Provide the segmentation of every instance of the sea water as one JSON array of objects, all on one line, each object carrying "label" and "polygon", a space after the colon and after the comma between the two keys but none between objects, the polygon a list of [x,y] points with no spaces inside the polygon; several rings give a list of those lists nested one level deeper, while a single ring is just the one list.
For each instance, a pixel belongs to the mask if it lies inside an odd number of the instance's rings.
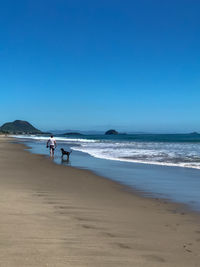
[{"label": "sea water", "polygon": [[[81,168],[89,169],[103,176],[119,182],[137,190],[142,191],[145,196],[150,196],[159,197],[186,204],[193,209],[200,210],[200,135],[196,134],[176,134],[170,135],[137,134],[133,135],[125,135],[107,136],[103,135],[63,136],[56,136],[58,146],[55,153],[54,161],[59,164],[69,165]],[[47,155],[50,154],[45,145],[48,137],[42,136],[21,136],[14,136],[30,147],[32,152]],[[60,149],[62,147],[66,150],[73,150],[69,162],[62,159]]]}]

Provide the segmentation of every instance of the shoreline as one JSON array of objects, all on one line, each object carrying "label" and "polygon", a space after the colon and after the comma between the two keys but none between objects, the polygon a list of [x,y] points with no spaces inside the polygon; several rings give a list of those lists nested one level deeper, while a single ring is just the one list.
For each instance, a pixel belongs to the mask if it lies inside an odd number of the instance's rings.
[{"label": "shoreline", "polygon": [[[164,161],[166,162],[158,161],[139,160],[136,158],[132,158],[131,156],[123,157],[114,157],[106,155],[107,156],[100,154],[97,155],[88,151],[77,149],[74,146],[73,150],[76,151],[88,154],[92,157],[99,159],[105,160],[109,160],[119,162],[138,164],[150,166],[157,166],[181,168],[185,168],[191,170],[195,170],[199,171],[200,170],[200,166],[194,165],[196,164],[191,165],[191,161],[189,166],[187,162],[182,162],[176,163],[170,162]],[[26,136],[21,135],[17,136],[18,135],[10,135],[14,138],[18,139],[23,138],[31,140],[31,139],[36,140],[46,140],[49,138],[46,136],[37,136],[32,137],[25,135]],[[56,137],[59,141],[64,141],[68,140],[68,141],[72,140],[89,142],[94,142],[98,140],[99,139],[89,139],[81,138],[83,139],[74,138],[76,139],[71,138],[67,138],[63,136],[64,137],[60,136]],[[172,144],[169,142],[171,141],[166,142],[158,141],[158,143]],[[188,144],[186,141],[180,143],[184,144]],[[145,142],[150,143],[150,140]],[[105,142],[105,139],[101,139],[104,140]],[[140,143],[139,141],[138,144]]]},{"label": "shoreline", "polygon": [[[198,250],[200,238],[200,216],[196,212],[182,211],[182,204],[170,203],[165,200],[147,198],[129,190],[123,185],[95,174],[91,171],[58,165],[42,155],[32,154],[24,149],[25,145],[21,144],[14,144],[6,138],[0,138],[0,154],[4,156],[0,158],[0,167],[1,171],[0,180],[0,198],[1,202],[0,211],[0,223],[5,226],[1,229],[2,242],[0,249],[4,256],[0,260],[1,266],[93,266],[162,266],[198,266],[199,258]],[[16,221],[20,231],[11,223]],[[21,253],[23,248],[25,252]]]},{"label": "shoreline", "polygon": [[[177,167],[161,166],[149,164],[131,163],[132,164],[127,163],[96,158],[86,153],[77,151],[75,150],[73,154],[73,159],[71,164],[65,163],[64,161],[60,161],[60,155],[56,154],[54,160],[55,164],[69,166],[83,170],[88,170],[98,176],[108,179],[126,187],[125,191],[131,191],[135,194],[139,194],[140,196],[155,199],[160,199],[171,203],[175,203],[181,207],[181,210],[186,210],[199,213],[200,209],[199,192],[196,190],[200,185],[195,179],[199,179],[199,170],[197,170],[186,168],[185,169]],[[35,142],[30,143],[24,142],[17,138],[15,138],[17,143],[21,143],[30,148],[30,153],[41,155],[49,158],[45,151],[41,145],[35,147]],[[129,169],[134,168],[130,172]],[[176,192],[173,191],[176,187]],[[164,184],[163,181],[167,181]]]},{"label": "shoreline", "polygon": [[[190,214],[199,215],[200,217],[200,211],[192,209],[191,207],[186,204],[174,201],[168,198],[152,196],[155,194],[149,191],[140,190],[130,186],[122,183],[123,182],[116,181],[108,177],[101,175],[90,169],[72,166],[67,166],[65,165],[62,167],[67,168],[71,168],[77,170],[75,169],[82,171],[87,172],[92,175],[96,176],[96,178],[111,182],[114,185],[119,187],[119,190],[121,190],[127,193],[132,194],[138,197],[139,198],[146,199],[150,201],[158,201],[161,203],[175,206],[176,211],[180,213],[181,214],[186,212],[186,213]],[[20,143],[15,137],[16,143],[17,144],[24,146],[24,150],[27,150],[30,154],[41,156],[48,160],[52,160],[49,156],[28,151],[32,149],[32,148],[27,146],[26,144]],[[62,165],[53,161],[52,162],[57,165],[60,166]],[[172,166],[168,166],[166,167],[170,167]]]}]

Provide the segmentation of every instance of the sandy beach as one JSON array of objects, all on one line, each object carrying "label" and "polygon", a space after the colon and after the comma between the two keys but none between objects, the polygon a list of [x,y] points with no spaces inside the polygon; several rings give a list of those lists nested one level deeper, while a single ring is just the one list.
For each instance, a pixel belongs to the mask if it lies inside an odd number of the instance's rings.
[{"label": "sandy beach", "polygon": [[14,143],[12,139],[0,136],[0,266],[4,267],[53,266],[75,266],[88,267],[118,266],[122,267],[131,266],[146,266],[150,267],[163,266],[188,266],[200,266],[200,215],[184,210],[182,206],[157,199],[148,199],[128,191],[125,187],[102,177],[96,175],[89,171],[76,169],[71,167],[57,165],[49,159],[41,155],[35,155],[28,152],[23,145]]}]

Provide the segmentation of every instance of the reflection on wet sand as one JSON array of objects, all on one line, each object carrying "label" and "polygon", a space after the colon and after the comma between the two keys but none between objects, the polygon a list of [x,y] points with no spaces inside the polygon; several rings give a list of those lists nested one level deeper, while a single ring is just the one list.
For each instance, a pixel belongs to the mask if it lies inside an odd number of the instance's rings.
[{"label": "reflection on wet sand", "polygon": [[71,161],[69,159],[65,159],[61,158],[61,162],[59,162],[63,165],[70,165],[71,167]]}]

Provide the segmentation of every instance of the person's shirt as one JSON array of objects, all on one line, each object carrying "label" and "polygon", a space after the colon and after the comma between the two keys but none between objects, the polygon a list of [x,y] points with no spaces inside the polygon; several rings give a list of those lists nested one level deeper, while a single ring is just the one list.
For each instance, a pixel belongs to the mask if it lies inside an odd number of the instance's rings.
[{"label": "person's shirt", "polygon": [[51,147],[51,145],[54,146],[56,142],[55,138],[50,138],[48,141],[48,143]]}]

